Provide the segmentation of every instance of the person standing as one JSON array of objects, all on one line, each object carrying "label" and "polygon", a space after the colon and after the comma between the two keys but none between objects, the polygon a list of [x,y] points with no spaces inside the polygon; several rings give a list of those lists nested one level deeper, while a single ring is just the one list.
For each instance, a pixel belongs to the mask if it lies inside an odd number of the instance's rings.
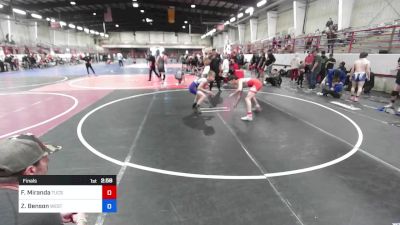
[{"label": "person standing", "polygon": [[[391,95],[390,103],[384,107],[387,108],[394,108],[394,104],[397,98],[399,98],[400,86],[400,57],[398,60],[397,73],[396,77],[395,84],[394,88],[391,94]],[[400,112],[400,106],[397,111],[399,114]]]},{"label": "person standing", "polygon": [[267,76],[268,75],[270,75],[272,70],[273,63],[277,62],[276,61],[276,59],[273,54],[271,49],[270,48],[267,52],[267,58],[265,63],[266,69]]},{"label": "person standing", "polygon": [[149,77],[148,81],[151,81],[152,73],[153,72],[155,73],[157,77],[161,78],[161,77],[156,71],[156,60],[154,56],[150,52],[148,59],[147,58],[149,65]]},{"label": "person standing", "polygon": [[291,74],[290,78],[293,83],[293,80],[297,81],[298,77],[299,77],[299,73],[300,59],[297,53],[296,53],[294,58],[291,61]]},{"label": "person standing", "polygon": [[95,72],[91,64],[92,63],[92,59],[90,55],[88,54],[82,59],[85,61],[85,65],[87,70],[88,75],[90,74],[89,69],[89,67],[92,71],[94,75],[95,73]]},{"label": "person standing", "polygon": [[166,75],[166,70],[165,65],[167,62],[167,58],[165,54],[165,52],[162,52],[157,58],[156,63],[158,72],[160,77],[162,76],[162,80],[165,81]]},{"label": "person standing", "polygon": [[121,53],[117,53],[117,57],[119,64],[120,67],[123,67],[124,66],[123,61],[123,55]]},{"label": "person standing", "polygon": [[322,67],[322,60],[321,56],[318,55],[318,50],[314,50],[313,49],[312,54],[314,57],[313,64],[312,64],[308,79],[309,83],[309,88],[310,90],[314,90],[316,86],[316,81],[317,76],[320,72]]},{"label": "person standing", "polygon": [[[369,53],[363,52],[361,53],[360,54],[359,59],[354,62],[354,65],[350,72],[351,76],[352,85],[351,90],[351,96],[350,100],[357,102],[358,102],[366,80],[369,80],[371,75],[370,62],[367,58],[368,54]],[[357,87],[357,93],[354,92]]]},{"label": "person standing", "polygon": [[319,74],[317,74],[317,76],[321,76],[317,80],[318,83],[322,82],[322,81],[325,77],[327,71],[326,70],[326,66],[328,59],[326,56],[326,52],[324,51],[322,51],[321,54],[321,60],[322,58],[321,65],[321,69]]},{"label": "person standing", "polygon": [[265,63],[267,59],[266,60],[265,53],[263,52],[261,52],[257,66],[257,74],[258,72],[257,78],[259,78],[262,82],[264,79],[264,75]]},{"label": "person standing", "polygon": [[[221,61],[220,55],[217,53],[215,49],[213,49],[212,52],[212,57],[210,65],[210,70],[214,72],[215,74],[215,81],[217,85],[218,90],[221,91],[221,80],[224,78],[222,78],[220,73]],[[213,83],[215,82],[212,81],[209,86],[209,90],[211,91],[213,86]]]},{"label": "person standing", "polygon": [[11,137],[0,142],[0,201],[2,205],[0,208],[0,224],[9,225],[60,225],[64,223],[75,223],[81,225],[86,224],[86,218],[84,214],[80,213],[18,213],[18,194],[19,186],[18,177],[22,176],[41,175],[46,175],[48,171],[49,155],[61,149],[62,146],[46,145],[32,134],[23,134]]},{"label": "person standing", "polygon": [[327,29],[328,28],[332,28],[330,27],[333,26],[333,22],[332,18],[329,18],[329,19],[326,24]]},{"label": "person standing", "polygon": [[329,57],[326,63],[326,69],[327,71],[334,68],[336,61],[335,57],[334,59],[332,52],[330,55],[329,53]]}]

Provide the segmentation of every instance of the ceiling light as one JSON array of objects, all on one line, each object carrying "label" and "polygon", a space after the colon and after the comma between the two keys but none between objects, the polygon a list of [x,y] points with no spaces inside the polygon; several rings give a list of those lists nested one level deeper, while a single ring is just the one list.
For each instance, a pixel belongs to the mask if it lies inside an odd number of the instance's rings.
[{"label": "ceiling light", "polygon": [[32,13],[31,16],[34,18],[38,19],[42,19],[42,16],[37,14]]},{"label": "ceiling light", "polygon": [[89,34],[95,34],[95,31],[93,30],[88,31],[91,33]]},{"label": "ceiling light", "polygon": [[108,38],[110,36],[107,34],[105,34],[105,37]]},{"label": "ceiling light", "polygon": [[118,28],[120,26],[118,24],[114,24],[116,25],[114,26]]},{"label": "ceiling light", "polygon": [[183,29],[187,28],[185,27],[187,26],[182,26]]},{"label": "ceiling light", "polygon": [[252,7],[250,7],[246,9],[245,13],[252,15],[254,11],[254,8]]},{"label": "ceiling light", "polygon": [[185,24],[189,23],[187,22],[189,21],[184,21]]},{"label": "ceiling light", "polygon": [[149,23],[153,22],[153,20],[149,18],[146,18],[145,21]]},{"label": "ceiling light", "polygon": [[53,22],[53,24],[56,20],[52,18],[50,21],[51,22]]},{"label": "ceiling light", "polygon": [[0,9],[4,7],[1,3],[0,5]]},{"label": "ceiling light", "polygon": [[60,26],[66,26],[66,23],[62,21],[58,22],[60,23]]},{"label": "ceiling light", "polygon": [[84,32],[87,33],[89,33],[89,29],[88,28],[84,28]]},{"label": "ceiling light", "polygon": [[93,16],[96,16],[97,15],[95,11],[93,14]]},{"label": "ceiling light", "polygon": [[100,33],[100,36],[103,37],[104,37],[104,33]]},{"label": "ceiling light", "polygon": [[76,2],[75,1],[71,1],[70,4],[72,5],[76,5]]},{"label": "ceiling light", "polygon": [[137,2],[137,0],[132,0],[132,2]]},{"label": "ceiling light", "polygon": [[132,4],[134,8],[138,8],[139,6],[139,4],[135,2],[135,3]]},{"label": "ceiling light", "polygon": [[80,26],[77,26],[77,30],[82,31],[84,29]]},{"label": "ceiling light", "polygon": [[96,33],[94,34],[99,35],[99,32],[97,31],[94,32]]},{"label": "ceiling light", "polygon": [[267,0],[263,0],[257,3],[257,7],[260,7],[266,4],[267,2]]},{"label": "ceiling light", "polygon": [[237,15],[238,19],[243,17],[243,13],[240,13]]},{"label": "ceiling light", "polygon": [[68,24],[69,28],[74,29],[77,27],[73,24],[69,24],[69,26]]},{"label": "ceiling light", "polygon": [[196,8],[196,5],[192,4],[191,7],[192,8]]},{"label": "ceiling light", "polygon": [[142,13],[146,12],[144,10],[140,10],[141,14]]},{"label": "ceiling light", "polygon": [[235,16],[234,18],[233,16],[230,20],[231,23],[235,22],[236,20]]},{"label": "ceiling light", "polygon": [[227,21],[223,24],[225,25],[229,25],[230,23],[231,22]]},{"label": "ceiling light", "polygon": [[22,10],[14,8],[13,7],[13,12],[18,13],[16,14],[26,15],[26,12]]}]

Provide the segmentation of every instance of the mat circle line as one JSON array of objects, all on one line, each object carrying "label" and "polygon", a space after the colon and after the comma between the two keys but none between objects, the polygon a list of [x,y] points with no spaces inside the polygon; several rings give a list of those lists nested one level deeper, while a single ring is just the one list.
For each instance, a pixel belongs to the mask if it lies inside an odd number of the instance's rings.
[{"label": "mat circle line", "polygon": [[360,127],[351,119],[342,113],[324,105],[311,101],[291,96],[274,93],[260,92],[259,93],[284,97],[294,99],[316,105],[333,112],[341,116],[351,123],[356,128],[358,135],[358,140],[351,150],[342,156],[328,162],[305,168],[280,172],[268,173],[261,175],[244,175],[240,176],[228,175],[212,175],[188,173],[160,169],[127,162],[119,161],[100,152],[89,144],[84,137],[82,133],[82,127],[87,118],[97,111],[112,104],[122,101],[150,95],[174,92],[185,91],[187,90],[167,90],[165,91],[159,91],[135,95],[122,98],[103,104],[92,110],[82,117],[77,127],[77,135],[82,144],[90,151],[94,154],[103,159],[120,166],[127,166],[138,169],[151,172],[168,175],[191,178],[210,179],[233,180],[251,180],[266,179],[270,177],[286,176],[308,172],[320,169],[336,164],[348,158],[357,152],[363,141],[363,134]]},{"label": "mat circle line", "polygon": [[26,85],[18,86],[4,88],[0,88],[0,90],[14,89],[28,87],[33,87],[37,86],[46,85],[54,84],[66,81],[67,79],[68,81],[68,77],[64,76],[65,77],[61,80],[50,82],[41,83],[37,84]]},{"label": "mat circle line", "polygon": [[30,126],[13,131],[6,134],[0,135],[0,139],[28,130],[45,124],[50,122],[62,116],[63,116],[71,111],[76,108],[79,102],[76,98],[70,95],[60,93],[42,92],[20,92],[18,93],[0,93],[0,96],[15,95],[53,95],[65,97],[72,99],[74,103],[70,108],[63,112],[46,120],[40,122]]}]

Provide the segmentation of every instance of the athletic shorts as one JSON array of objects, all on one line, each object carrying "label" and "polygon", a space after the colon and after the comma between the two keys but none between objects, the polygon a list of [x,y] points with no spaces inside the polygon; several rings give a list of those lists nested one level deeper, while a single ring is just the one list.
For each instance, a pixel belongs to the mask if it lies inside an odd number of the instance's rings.
[{"label": "athletic shorts", "polygon": [[193,82],[189,85],[189,89],[188,87],[190,93],[194,94],[195,96],[197,93],[197,89],[198,85],[194,82]]},{"label": "athletic shorts", "polygon": [[[256,79],[251,79],[249,83],[248,81],[248,85],[250,89],[250,91],[256,92],[259,92],[257,91],[261,90],[262,86],[263,86],[260,80]],[[255,88],[255,91],[254,90]]]},{"label": "athletic shorts", "polygon": [[354,73],[352,76],[352,81],[357,81],[355,82],[364,81],[366,80],[366,73],[364,72],[360,72],[358,73]]},{"label": "athletic shorts", "polygon": [[158,66],[158,72],[165,72],[165,67],[164,66],[160,66],[159,68]]}]

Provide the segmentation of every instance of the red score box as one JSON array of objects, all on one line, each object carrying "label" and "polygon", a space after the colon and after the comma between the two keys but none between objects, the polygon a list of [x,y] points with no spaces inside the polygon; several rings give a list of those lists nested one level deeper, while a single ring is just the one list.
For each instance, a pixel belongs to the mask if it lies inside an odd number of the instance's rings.
[{"label": "red score box", "polygon": [[116,199],[117,197],[117,189],[115,185],[103,185],[102,188],[102,199]]}]

